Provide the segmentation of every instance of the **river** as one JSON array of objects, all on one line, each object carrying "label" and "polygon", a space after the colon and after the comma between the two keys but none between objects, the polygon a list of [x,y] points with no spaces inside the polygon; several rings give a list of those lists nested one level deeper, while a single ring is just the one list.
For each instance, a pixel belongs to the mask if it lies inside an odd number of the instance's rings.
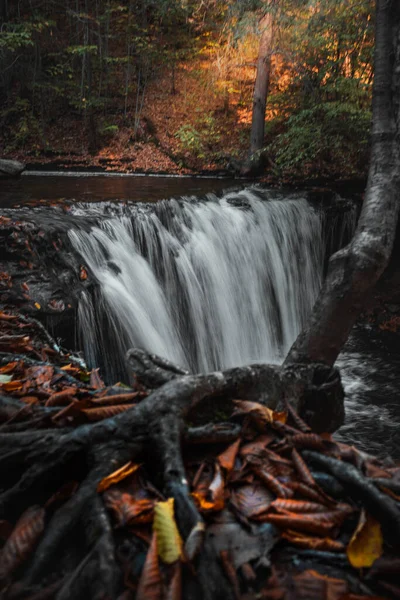
[{"label": "river", "polygon": [[[108,357],[99,355],[99,347],[104,345],[91,334],[103,320],[101,310],[117,332],[114,353],[120,357],[131,344],[142,345],[196,371],[201,371],[257,361],[280,362],[295,337],[314,301],[323,275],[323,229],[320,219],[301,192],[285,193],[268,192],[252,187],[225,194],[227,188],[243,188],[244,184],[222,179],[76,174],[26,174],[18,180],[0,182],[0,206],[32,205],[72,201],[75,215],[91,214],[99,217],[99,224],[88,233],[73,228],[70,241],[86,260],[101,285],[100,309],[88,298],[81,298],[80,318],[86,354],[92,364],[108,362]],[[356,326],[338,361],[346,393],[346,423],[337,434],[340,440],[355,444],[364,451],[400,459],[400,441],[397,433],[400,426],[400,348],[396,347],[397,335],[361,324]],[[149,209],[140,203],[158,202],[156,209]],[[100,333],[101,342],[115,334]]]}]

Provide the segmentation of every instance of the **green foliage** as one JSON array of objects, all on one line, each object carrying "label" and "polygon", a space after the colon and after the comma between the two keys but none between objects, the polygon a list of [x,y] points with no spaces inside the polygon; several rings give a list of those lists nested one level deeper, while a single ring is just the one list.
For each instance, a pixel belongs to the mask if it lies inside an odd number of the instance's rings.
[{"label": "green foliage", "polygon": [[284,172],[290,171],[305,175],[311,171],[320,171],[323,165],[330,165],[332,170],[348,172],[349,167],[355,170],[356,166],[360,167],[360,161],[365,160],[368,147],[368,135],[371,117],[370,111],[358,108],[352,104],[340,102],[327,102],[300,111],[289,118],[286,125],[286,131],[278,135],[268,147],[269,153],[274,156],[274,160],[279,169]]},{"label": "green foliage", "polygon": [[7,152],[11,152],[16,149],[24,146],[29,143],[33,149],[39,150],[40,147],[36,141],[41,137],[42,133],[39,121],[34,115],[29,101],[25,99],[17,98],[12,106],[6,108],[0,111],[0,119],[7,127],[7,143],[6,148]]},{"label": "green foliage", "polygon": [[191,153],[198,158],[204,158],[204,146],[202,138],[201,133],[190,124],[186,124],[181,126],[175,134],[175,136],[180,142],[180,146],[182,151]]},{"label": "green foliage", "polygon": [[174,135],[180,142],[181,151],[190,153],[195,157],[201,159],[208,157],[211,159],[218,157],[219,153],[218,145],[221,140],[221,131],[217,121],[212,115],[206,115],[196,119],[196,127],[189,124],[182,125]]}]

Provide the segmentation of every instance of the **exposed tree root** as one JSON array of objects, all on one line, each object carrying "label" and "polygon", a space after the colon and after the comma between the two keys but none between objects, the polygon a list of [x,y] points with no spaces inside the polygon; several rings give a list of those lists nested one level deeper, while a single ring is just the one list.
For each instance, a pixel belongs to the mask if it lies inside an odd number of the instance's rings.
[{"label": "exposed tree root", "polygon": [[[78,597],[90,582],[90,598],[115,598],[121,583],[121,575],[115,557],[114,541],[108,515],[96,488],[103,478],[129,461],[145,461],[156,477],[161,482],[164,496],[174,498],[177,523],[184,542],[184,549],[187,559],[193,562],[204,542],[203,520],[190,494],[182,457],[182,444],[227,443],[237,439],[241,426],[235,423],[211,424],[187,428],[186,419],[204,399],[215,397],[215,409],[219,399],[236,398],[260,401],[271,408],[288,401],[304,408],[321,370],[314,365],[295,369],[264,365],[256,365],[203,375],[188,375],[182,369],[142,350],[133,350],[128,353],[128,362],[136,368],[135,378],[142,385],[156,389],[143,401],[122,413],[97,423],[80,425],[74,428],[49,428],[33,430],[37,418],[49,418],[57,409],[32,405],[29,419],[18,424],[27,430],[0,433],[0,477],[7,476],[12,468],[12,483],[0,495],[0,515],[15,519],[29,504],[42,503],[65,482],[65,473],[78,474],[80,484],[77,492],[50,516],[44,534],[18,587],[32,590],[53,571],[70,573],[64,580],[56,598]],[[202,551],[197,567],[204,598],[231,597],[230,586],[218,561],[211,559],[212,548]],[[63,565],[63,547],[74,531],[84,524],[82,547],[86,549],[71,573],[68,564]],[[22,406],[18,400],[3,398],[0,405],[6,417],[18,414]],[[335,377],[336,404],[342,404],[340,381]],[[210,567],[220,572],[214,581],[209,578]]]}]

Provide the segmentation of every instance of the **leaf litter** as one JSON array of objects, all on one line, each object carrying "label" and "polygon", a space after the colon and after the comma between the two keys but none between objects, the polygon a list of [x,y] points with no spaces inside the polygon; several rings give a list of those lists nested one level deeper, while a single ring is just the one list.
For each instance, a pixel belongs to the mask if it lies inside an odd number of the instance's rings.
[{"label": "leaf litter", "polygon": [[[202,543],[201,553],[209,548],[230,584],[234,598],[278,600],[359,600],[400,597],[400,545],[387,540],[377,514],[371,514],[371,504],[367,508],[346,481],[339,481],[345,494],[337,498],[337,488],[329,485],[333,476],[319,465],[317,473],[306,455],[316,453],[358,470],[360,478],[374,485],[400,511],[395,489],[400,477],[400,467],[383,465],[377,459],[363,455],[354,448],[333,442],[330,436],[314,434],[289,404],[285,413],[277,413],[256,402],[237,400],[232,418],[241,424],[237,439],[226,444],[205,443],[204,459],[196,452],[193,459],[189,445],[185,450],[187,478],[192,498],[204,521],[197,526],[195,547]],[[105,386],[97,369],[90,372],[73,356],[55,346],[33,319],[0,311],[0,395],[11,400],[0,409],[0,431],[6,432],[25,423],[31,428],[72,427],[107,418],[133,407],[147,396],[147,390],[119,385]],[[111,518],[116,538],[136,541],[145,549],[141,566],[135,570],[126,558],[121,565],[125,573],[123,598],[184,600],[183,582],[187,576],[196,577],[196,559],[192,550],[193,540],[182,540],[173,498],[164,498],[144,466],[130,462],[103,478],[96,488]],[[14,522],[0,521],[0,580],[12,582],[29,562],[53,512],[71,498],[79,488],[78,481],[67,481],[43,505],[30,507]]]}]

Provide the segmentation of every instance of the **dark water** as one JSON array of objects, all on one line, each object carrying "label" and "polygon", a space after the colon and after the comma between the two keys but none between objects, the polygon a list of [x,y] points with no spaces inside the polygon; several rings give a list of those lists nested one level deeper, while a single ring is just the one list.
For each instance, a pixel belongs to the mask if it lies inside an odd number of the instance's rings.
[{"label": "dark water", "polygon": [[143,201],[150,202],[167,198],[191,195],[201,195],[213,191],[217,192],[232,186],[236,187],[241,184],[236,180],[209,178],[123,175],[110,174],[106,175],[101,174],[69,173],[31,174],[27,172],[18,180],[0,180],[0,209],[18,204],[25,204],[42,200],[55,202],[65,200],[89,201],[120,200]]},{"label": "dark water", "polygon": [[[400,350],[399,337],[389,332],[382,332],[367,326],[356,326],[337,363],[341,371],[346,394],[346,423],[337,436],[347,443],[354,443],[364,451],[400,460]],[[224,189],[243,186],[244,182],[222,179],[159,177],[144,177],[110,175],[106,176],[74,174],[66,176],[61,174],[43,175],[26,175],[15,181],[0,181],[0,209],[20,204],[66,200],[85,202],[110,200],[155,201],[165,198],[185,196],[200,196],[212,191],[220,192]]]}]

